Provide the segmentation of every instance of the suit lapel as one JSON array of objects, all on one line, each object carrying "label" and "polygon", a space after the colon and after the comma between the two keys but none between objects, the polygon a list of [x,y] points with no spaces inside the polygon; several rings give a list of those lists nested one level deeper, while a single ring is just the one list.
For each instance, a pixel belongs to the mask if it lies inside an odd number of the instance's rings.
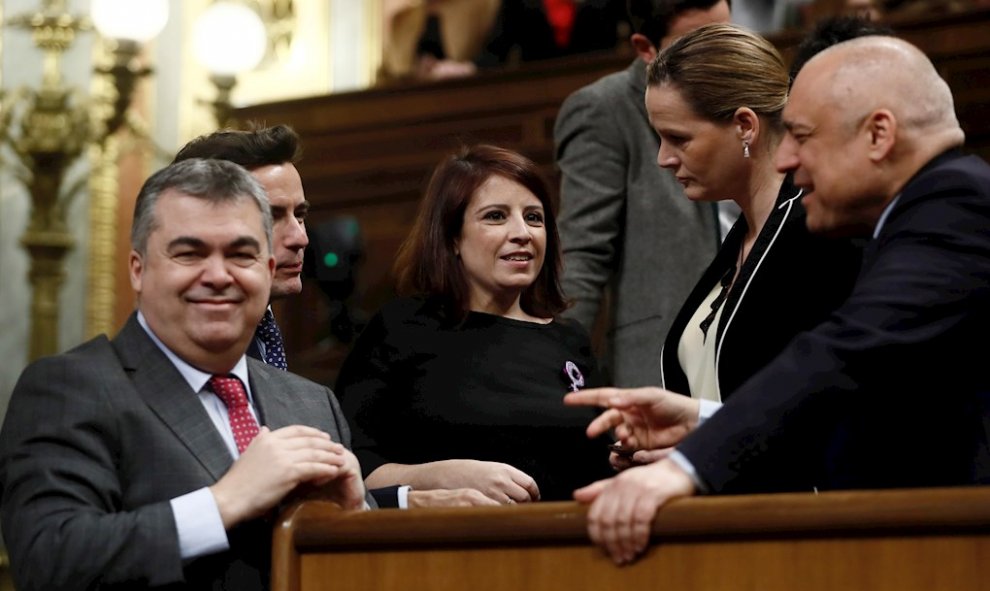
[{"label": "suit lapel", "polygon": [[[750,252],[738,273],[736,284],[730,291],[724,305],[717,330],[717,338],[720,343],[733,311],[738,307],[744,291],[742,287],[749,284],[764,258],[768,256],[782,228],[792,216],[798,215],[798,198],[803,192],[792,184],[792,176],[788,173],[779,191],[775,205],[759,234]],[[742,230],[738,241],[730,252],[737,261],[748,226],[744,216],[740,216],[739,221],[733,228],[733,233],[739,226]],[[726,261],[726,268],[735,263]]]},{"label": "suit lapel", "polygon": [[209,416],[195,393],[171,362],[158,348],[137,321],[136,315],[132,315],[113,343],[124,369],[131,378],[136,391],[150,408],[169,428],[214,479],[219,479],[231,466],[233,459]]}]

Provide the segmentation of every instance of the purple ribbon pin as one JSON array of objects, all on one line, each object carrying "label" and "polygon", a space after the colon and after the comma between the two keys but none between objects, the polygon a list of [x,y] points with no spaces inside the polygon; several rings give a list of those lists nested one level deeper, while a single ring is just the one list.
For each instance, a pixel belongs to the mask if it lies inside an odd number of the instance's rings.
[{"label": "purple ribbon pin", "polygon": [[585,385],[584,377],[576,364],[571,361],[566,361],[564,367],[564,373],[570,381],[570,389],[575,392]]}]

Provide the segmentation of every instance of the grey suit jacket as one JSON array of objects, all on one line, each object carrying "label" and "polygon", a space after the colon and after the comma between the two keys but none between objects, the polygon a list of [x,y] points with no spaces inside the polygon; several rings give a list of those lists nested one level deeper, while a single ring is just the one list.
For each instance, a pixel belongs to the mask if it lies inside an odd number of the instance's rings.
[{"label": "grey suit jacket", "polygon": [[[0,517],[18,591],[93,588],[266,589],[269,585],[271,515],[228,530],[230,550],[182,563],[170,499],[214,484],[234,462],[196,394],[132,316],[113,342],[102,335],[62,355],[42,359],[27,368],[16,385],[0,437]],[[331,390],[249,358],[249,380],[262,424],[274,429],[296,423],[317,427],[348,446],[350,435]]]},{"label": "grey suit jacket", "polygon": [[591,331],[605,294],[608,290],[608,349],[604,365],[616,385],[626,387],[660,384],[659,353],[673,319],[698,279],[715,255],[718,245],[717,213],[714,204],[689,202],[675,178],[656,164],[660,140],[649,123],[644,104],[645,64],[637,58],[626,70],[605,77],[575,92],[561,105],[554,131],[557,163],[562,174],[559,226],[564,258],[563,288],[576,305],[565,313]]}]

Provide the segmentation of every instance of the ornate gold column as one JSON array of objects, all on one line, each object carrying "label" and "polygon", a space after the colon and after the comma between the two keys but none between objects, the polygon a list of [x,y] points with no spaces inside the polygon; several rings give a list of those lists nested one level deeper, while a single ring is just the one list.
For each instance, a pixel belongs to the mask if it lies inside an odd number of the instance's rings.
[{"label": "ornate gold column", "polygon": [[116,226],[119,191],[117,159],[119,154],[117,137],[110,137],[101,145],[94,145],[91,149],[92,172],[89,185],[89,242],[85,333],[87,339],[102,333],[110,334],[114,329],[115,282],[118,265],[116,258]]},{"label": "ornate gold column", "polygon": [[[23,88],[0,95],[0,137],[17,156],[17,175],[30,193],[30,218],[20,242],[30,255],[29,281],[32,291],[29,360],[58,352],[59,295],[65,278],[64,257],[75,244],[66,217],[67,206],[86,184],[83,180],[66,185],[66,172],[88,147],[96,145],[103,158],[115,157],[116,145],[104,143],[124,122],[136,82],[151,71],[138,63],[139,39],[154,36],[167,18],[167,3],[143,1],[140,8],[126,5],[109,8],[104,3],[97,17],[102,29],[111,30],[115,39],[109,40],[109,60],[96,66],[93,70],[106,80],[105,91],[86,100],[79,89],[66,85],[62,77],[61,59],[79,32],[94,29],[89,18],[68,15],[65,0],[42,0],[40,11],[11,17],[5,24],[30,31],[34,43],[42,53],[42,83],[38,90]],[[116,206],[116,189],[96,193],[95,207],[99,216]],[[90,317],[91,306],[87,313],[87,325],[104,322]],[[94,171],[96,179],[104,169],[98,166]],[[101,240],[102,227],[97,227],[97,240]],[[125,16],[123,22],[112,17]]]},{"label": "ornate gold column", "polygon": [[75,243],[66,225],[65,210],[75,191],[62,192],[63,180],[67,169],[81,154],[89,135],[89,124],[86,109],[74,104],[74,91],[63,84],[61,73],[61,56],[74,40],[76,33],[90,28],[88,20],[65,14],[63,1],[48,0],[40,13],[11,18],[11,26],[30,29],[34,43],[43,53],[43,76],[41,88],[34,93],[21,91],[18,97],[23,108],[18,134],[6,134],[14,110],[9,102],[5,106],[2,129],[23,167],[23,176],[31,198],[30,220],[21,240],[31,258],[29,281],[32,287],[31,317],[32,321],[29,350],[29,361],[58,351],[58,298],[65,274],[63,268],[64,256]]}]

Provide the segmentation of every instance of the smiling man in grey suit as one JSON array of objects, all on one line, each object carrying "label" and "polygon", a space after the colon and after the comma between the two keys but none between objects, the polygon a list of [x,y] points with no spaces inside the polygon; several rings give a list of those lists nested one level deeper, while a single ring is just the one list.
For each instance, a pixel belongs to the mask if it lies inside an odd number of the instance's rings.
[{"label": "smiling man in grey suit", "polygon": [[365,506],[365,492],[357,460],[345,446],[350,435],[330,390],[244,356],[268,300],[275,265],[271,250],[272,217],[265,193],[243,168],[227,162],[194,159],[167,167],[151,177],[142,189],[136,204],[129,269],[139,308],[112,342],[103,335],[65,354],[43,359],[27,368],[15,388],[0,438],[1,520],[17,589],[157,588],[267,589],[272,511],[293,495],[318,493],[351,510]]}]

